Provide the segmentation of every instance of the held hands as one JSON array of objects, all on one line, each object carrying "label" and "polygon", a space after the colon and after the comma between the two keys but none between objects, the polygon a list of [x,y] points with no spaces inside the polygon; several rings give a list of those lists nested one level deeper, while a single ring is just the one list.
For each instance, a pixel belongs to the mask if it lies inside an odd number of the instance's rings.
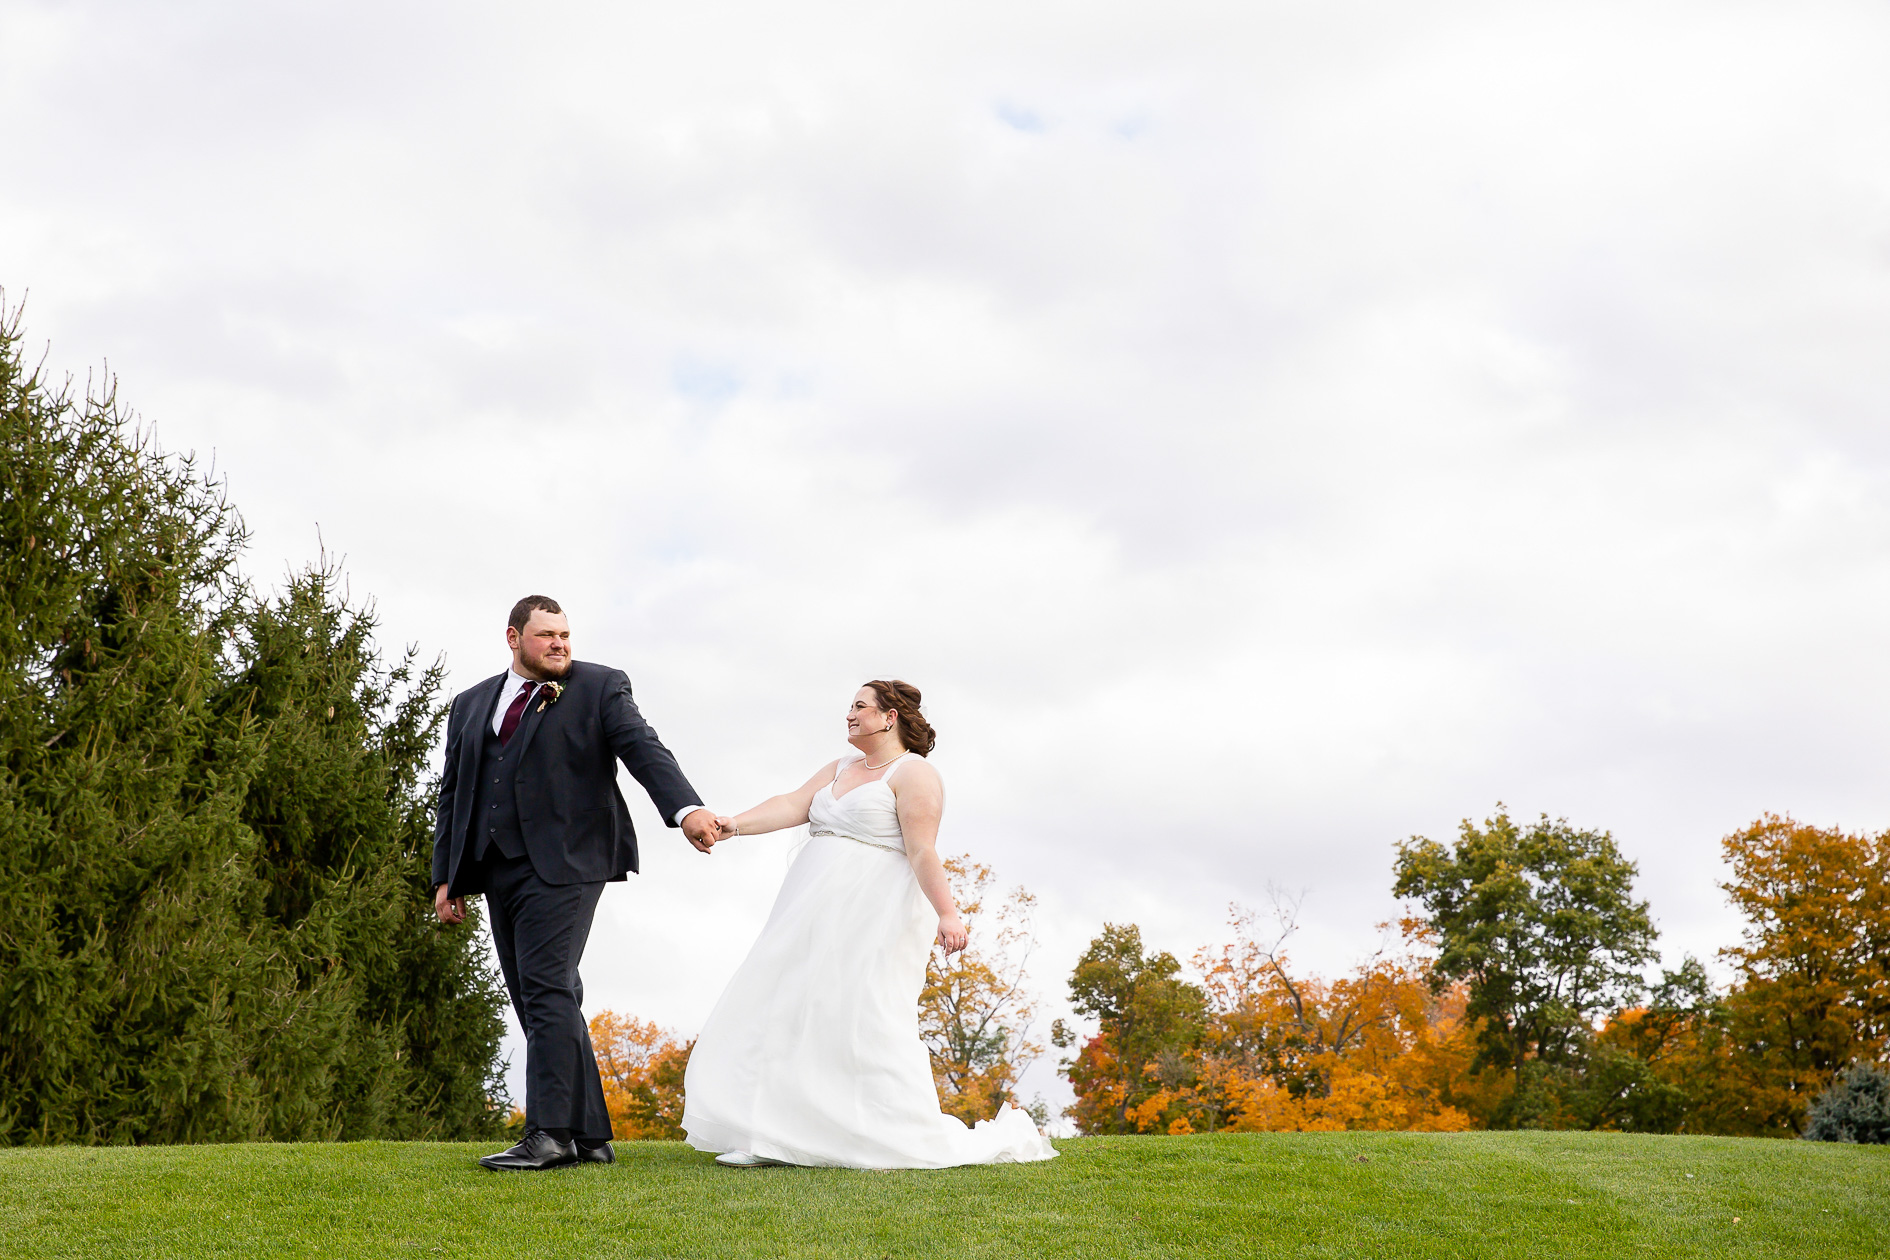
[{"label": "held hands", "polygon": [[693,847],[705,854],[709,854],[715,841],[720,838],[718,824],[720,820],[713,812],[705,808],[698,808],[682,819],[681,828]]},{"label": "held hands", "polygon": [[968,942],[968,933],[960,916],[956,912],[941,917],[937,938],[937,943],[944,948],[948,955],[965,949]]},{"label": "held hands", "polygon": [[682,829],[693,846],[700,852],[708,854],[715,843],[738,834],[737,824],[730,818],[715,814],[706,808],[699,808],[683,818]]}]

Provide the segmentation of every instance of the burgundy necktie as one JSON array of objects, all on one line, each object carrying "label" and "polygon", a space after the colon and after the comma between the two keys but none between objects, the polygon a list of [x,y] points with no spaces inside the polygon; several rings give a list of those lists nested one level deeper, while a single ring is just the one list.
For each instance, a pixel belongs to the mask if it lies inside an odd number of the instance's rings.
[{"label": "burgundy necktie", "polygon": [[504,714],[498,734],[502,748],[509,743],[517,728],[528,703],[537,688],[537,684],[528,682],[520,689],[519,693]]}]

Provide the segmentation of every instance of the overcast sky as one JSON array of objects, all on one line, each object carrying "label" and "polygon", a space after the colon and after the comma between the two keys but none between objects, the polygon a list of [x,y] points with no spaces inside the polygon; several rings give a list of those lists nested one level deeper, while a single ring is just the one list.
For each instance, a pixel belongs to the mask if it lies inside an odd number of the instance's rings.
[{"label": "overcast sky", "polygon": [[[0,0],[0,284],[58,370],[109,370],[166,447],[212,456],[254,532],[248,567],[266,581],[316,558],[319,537],[380,609],[385,644],[445,653],[456,690],[504,668],[504,612],[532,590],[566,603],[579,655],[618,666],[710,805],[733,811],[796,783],[843,748],[842,710],[860,680],[898,675],[924,688],[950,799],[942,841],[1040,896],[1037,987],[1059,1014],[1070,963],[1104,920],[1133,921],[1178,955],[1223,938],[1227,904],[1263,905],[1269,883],[1306,892],[1299,958],[1329,973],[1367,953],[1390,914],[1393,844],[1508,807],[1610,831],[1638,866],[1671,962],[1733,941],[1717,842],[1767,810],[1860,830],[1890,825],[1890,11],[1879,4],[1600,3],[726,4],[90,4]],[[606,894],[584,967],[590,1000],[694,1033],[767,912],[790,840],[744,839],[701,858],[626,784],[645,844],[644,875]],[[1045,1065],[1025,1092],[1068,1096]]]}]

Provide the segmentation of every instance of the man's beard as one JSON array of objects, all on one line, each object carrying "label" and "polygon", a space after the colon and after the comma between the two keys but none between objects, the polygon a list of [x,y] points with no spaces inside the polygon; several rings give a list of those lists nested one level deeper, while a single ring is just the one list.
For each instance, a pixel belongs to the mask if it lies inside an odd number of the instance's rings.
[{"label": "man's beard", "polygon": [[573,659],[569,654],[560,660],[543,659],[531,667],[538,680],[547,681],[562,679],[569,674]]}]

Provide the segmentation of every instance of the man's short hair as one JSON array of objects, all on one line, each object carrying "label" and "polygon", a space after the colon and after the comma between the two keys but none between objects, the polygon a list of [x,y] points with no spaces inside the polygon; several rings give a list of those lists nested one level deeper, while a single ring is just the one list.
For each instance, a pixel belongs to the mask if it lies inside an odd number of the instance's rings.
[{"label": "man's short hair", "polygon": [[523,632],[533,612],[541,610],[553,614],[562,614],[562,608],[556,600],[542,595],[529,595],[519,600],[513,607],[508,620],[509,628]]}]

